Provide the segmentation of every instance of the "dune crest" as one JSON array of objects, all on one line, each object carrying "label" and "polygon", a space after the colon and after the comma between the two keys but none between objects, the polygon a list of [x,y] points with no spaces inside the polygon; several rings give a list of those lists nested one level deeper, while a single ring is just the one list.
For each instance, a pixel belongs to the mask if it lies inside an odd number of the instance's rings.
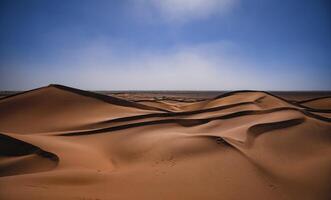
[{"label": "dune crest", "polygon": [[267,92],[257,91],[242,91],[230,92],[211,99],[192,101],[165,99],[133,101],[86,91],[59,85],[51,85],[0,99],[0,199],[196,199],[326,199],[330,199],[331,171],[331,118],[330,97],[300,101],[290,101]]}]

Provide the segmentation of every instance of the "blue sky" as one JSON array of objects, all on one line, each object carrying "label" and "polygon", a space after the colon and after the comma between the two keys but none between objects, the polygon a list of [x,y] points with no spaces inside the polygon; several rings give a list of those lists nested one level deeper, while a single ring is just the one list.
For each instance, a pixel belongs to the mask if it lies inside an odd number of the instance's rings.
[{"label": "blue sky", "polygon": [[165,0],[60,0],[56,1],[46,0],[0,0],[0,90],[22,90],[35,88],[54,83],[92,90],[232,90],[243,89],[266,90],[331,90],[331,2],[327,0]]}]

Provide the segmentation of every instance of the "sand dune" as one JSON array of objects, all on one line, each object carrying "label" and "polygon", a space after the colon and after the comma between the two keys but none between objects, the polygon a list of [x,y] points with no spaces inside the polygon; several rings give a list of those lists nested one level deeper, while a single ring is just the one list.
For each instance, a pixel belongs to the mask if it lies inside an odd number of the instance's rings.
[{"label": "sand dune", "polygon": [[121,99],[103,95],[84,91],[57,85],[50,85],[50,86],[38,89],[3,99],[0,102],[0,118],[2,119],[0,122],[1,131],[27,134],[59,130],[76,130],[88,123],[96,122],[103,119],[131,116],[148,113],[160,112],[159,109],[128,101]]},{"label": "sand dune", "polygon": [[331,97],[329,96],[327,97],[321,97],[312,99],[299,102],[300,104],[311,108],[318,109],[331,110]]},{"label": "sand dune", "polygon": [[302,101],[290,101],[266,92],[256,91],[240,91],[227,93],[207,100],[191,101],[168,99],[145,100],[133,101],[75,89],[59,85],[52,85],[0,99],[0,199],[119,199],[284,199],[331,199],[331,137],[330,98],[318,98]]}]

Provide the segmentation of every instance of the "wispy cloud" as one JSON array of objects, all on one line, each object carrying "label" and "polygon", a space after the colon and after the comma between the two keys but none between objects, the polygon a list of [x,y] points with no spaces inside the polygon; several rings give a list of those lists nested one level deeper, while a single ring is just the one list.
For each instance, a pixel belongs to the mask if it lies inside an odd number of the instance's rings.
[{"label": "wispy cloud", "polygon": [[152,17],[153,16],[158,15],[165,20],[172,23],[184,23],[192,20],[199,19],[204,19],[209,17],[215,14],[225,14],[234,8],[238,4],[239,0],[135,0],[140,13],[147,12],[153,13]]},{"label": "wispy cloud", "polygon": [[[82,86],[85,88],[98,88],[123,90],[134,89],[139,90],[143,89],[150,90],[197,90],[220,89],[225,89],[235,85],[235,81],[230,79],[236,74],[232,74],[235,66],[238,68],[238,63],[226,58],[228,49],[232,46],[230,42],[219,42],[219,43],[182,46],[178,46],[167,50],[149,50],[138,48],[132,51],[136,53],[129,54],[126,45],[117,45],[114,47],[109,46],[105,47],[102,43],[98,42],[83,49],[76,51],[78,60],[71,61],[71,65],[80,67],[76,69],[71,67],[72,70],[79,70],[79,79],[84,80],[90,80],[88,85]],[[76,86],[74,82],[69,84]],[[69,63],[64,63],[61,65],[66,65]],[[127,52],[123,55],[121,52]],[[71,71],[66,74],[71,74]],[[71,80],[64,80],[67,82]]]},{"label": "wispy cloud", "polygon": [[115,46],[109,44],[105,45],[103,41],[97,41],[89,44],[82,48],[71,49],[67,48],[62,54],[58,56],[59,61],[55,63],[11,63],[21,70],[16,70],[16,80],[2,80],[9,85],[18,85],[23,89],[30,89],[24,87],[31,84],[33,88],[52,83],[58,83],[86,89],[127,90],[192,90],[208,90],[237,89],[242,84],[236,80],[238,71],[246,69],[238,59],[232,58],[228,54],[232,44],[228,42],[223,42],[208,44],[182,46],[178,46],[171,49],[158,51],[134,48],[129,51],[126,45],[115,44]]},{"label": "wispy cloud", "polygon": [[306,72],[296,71],[299,67],[280,62],[261,63],[244,55],[239,46],[229,41],[178,46],[168,49],[145,49],[118,42],[108,42],[100,40],[91,42],[79,47],[66,47],[62,53],[57,52],[57,62],[51,62],[43,63],[39,61],[21,62],[17,61],[5,64],[1,73],[7,75],[0,80],[0,85],[5,89],[29,89],[46,85],[53,83],[57,83],[90,90],[215,90],[231,90],[246,89],[269,90],[282,90],[315,89],[321,87],[318,83],[309,83],[309,89],[307,84],[312,72]]}]

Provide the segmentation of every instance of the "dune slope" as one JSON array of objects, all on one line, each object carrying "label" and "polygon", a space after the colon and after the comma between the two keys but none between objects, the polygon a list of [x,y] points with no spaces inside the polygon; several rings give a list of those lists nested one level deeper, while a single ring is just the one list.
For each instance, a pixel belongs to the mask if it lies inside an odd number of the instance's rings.
[{"label": "dune slope", "polygon": [[268,93],[259,91],[241,91],[224,94],[212,99],[194,102],[152,100],[135,102],[58,85],[53,85],[0,99],[0,199],[155,199],[308,199],[331,199],[331,120],[329,116],[329,98],[300,102],[288,101]]}]

